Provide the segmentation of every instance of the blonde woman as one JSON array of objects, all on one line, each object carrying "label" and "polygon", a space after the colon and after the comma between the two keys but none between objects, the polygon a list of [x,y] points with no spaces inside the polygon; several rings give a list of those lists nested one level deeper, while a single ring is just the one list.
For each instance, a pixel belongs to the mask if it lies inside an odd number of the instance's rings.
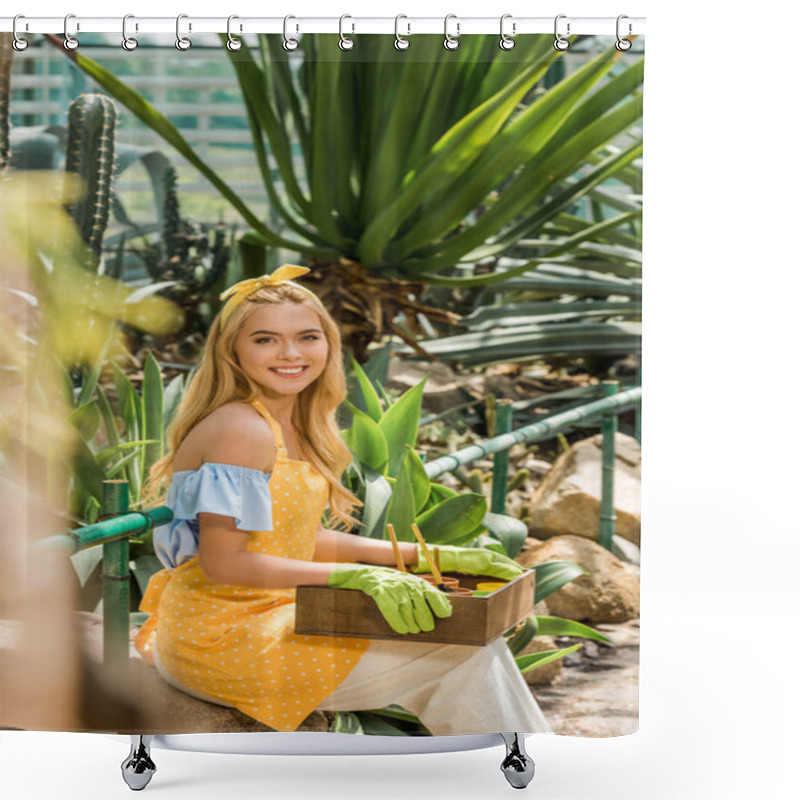
[{"label": "blonde woman", "polygon": [[[285,264],[272,275],[239,283],[221,295],[227,301],[211,327],[204,357],[185,394],[169,434],[169,454],[153,467],[147,489],[151,499],[169,482],[166,504],[174,511],[174,520],[154,532],[155,552],[166,568],[152,577],[140,607],[151,615],[136,638],[136,648],[172,685],[196,697],[238,709],[278,731],[294,731],[312,710],[376,709],[395,703],[416,714],[433,734],[464,734],[509,731],[550,731],[503,639],[483,647],[296,635],[294,631],[295,588],[299,585],[324,585],[369,593],[392,629],[405,634],[434,629],[435,620],[453,613],[447,596],[418,576],[388,568],[394,561],[391,543],[320,526],[326,506],[335,525],[353,526],[352,509],[360,502],[340,482],[351,456],[336,426],[335,410],[346,394],[339,329],[314,293],[293,281],[309,270]],[[522,570],[516,563],[494,552],[442,547],[443,568],[512,578]],[[412,571],[428,568],[415,543],[402,543],[402,554]]]}]

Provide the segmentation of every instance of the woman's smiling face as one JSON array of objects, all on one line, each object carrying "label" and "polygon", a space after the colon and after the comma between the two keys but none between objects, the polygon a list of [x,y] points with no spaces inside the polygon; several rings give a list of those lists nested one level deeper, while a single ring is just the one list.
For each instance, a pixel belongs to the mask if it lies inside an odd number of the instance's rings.
[{"label": "woman's smiling face", "polygon": [[234,351],[244,372],[261,387],[265,397],[274,399],[298,394],[320,376],[327,364],[329,346],[318,315],[312,308],[288,301],[277,304],[260,305],[250,314],[234,343]]}]

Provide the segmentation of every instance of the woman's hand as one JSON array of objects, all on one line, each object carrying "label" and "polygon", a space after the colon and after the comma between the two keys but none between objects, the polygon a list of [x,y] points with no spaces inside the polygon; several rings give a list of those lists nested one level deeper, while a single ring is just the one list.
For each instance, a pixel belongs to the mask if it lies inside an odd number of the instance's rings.
[{"label": "woman's hand", "polygon": [[[440,567],[442,572],[454,572],[470,575],[484,575],[509,580],[516,578],[525,571],[523,567],[513,560],[504,555],[492,550],[449,546],[436,546],[439,552]],[[418,563],[410,568],[412,572],[417,573],[431,571],[424,553],[418,544]]]},{"label": "woman's hand", "polygon": [[330,574],[327,585],[333,588],[342,588],[359,590],[373,597],[381,613],[392,629],[401,634],[434,630],[434,619],[431,610],[440,618],[452,616],[452,606],[447,596],[422,578],[388,568],[356,564],[337,564]]}]

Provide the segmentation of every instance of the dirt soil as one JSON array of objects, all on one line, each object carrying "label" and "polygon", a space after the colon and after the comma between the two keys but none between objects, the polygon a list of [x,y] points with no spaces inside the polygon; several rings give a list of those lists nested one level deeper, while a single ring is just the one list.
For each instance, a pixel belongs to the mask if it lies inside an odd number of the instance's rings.
[{"label": "dirt soil", "polygon": [[560,676],[552,686],[535,687],[533,692],[554,733],[582,737],[606,737],[630,734],[638,731],[639,644],[639,619],[620,624],[594,624],[594,628],[615,641],[614,647],[581,639],[561,638],[557,640],[560,648],[583,641],[584,647],[566,659]]}]

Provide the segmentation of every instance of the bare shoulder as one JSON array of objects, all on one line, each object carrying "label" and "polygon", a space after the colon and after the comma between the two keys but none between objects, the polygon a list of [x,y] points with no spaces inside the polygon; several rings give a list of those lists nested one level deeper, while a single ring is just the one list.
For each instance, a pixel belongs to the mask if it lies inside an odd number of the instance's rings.
[{"label": "bare shoulder", "polygon": [[248,403],[232,402],[219,407],[213,411],[190,431],[176,454],[175,469],[196,469],[203,463],[210,462],[231,464],[263,471],[271,471],[274,465],[274,435],[268,422]]}]

